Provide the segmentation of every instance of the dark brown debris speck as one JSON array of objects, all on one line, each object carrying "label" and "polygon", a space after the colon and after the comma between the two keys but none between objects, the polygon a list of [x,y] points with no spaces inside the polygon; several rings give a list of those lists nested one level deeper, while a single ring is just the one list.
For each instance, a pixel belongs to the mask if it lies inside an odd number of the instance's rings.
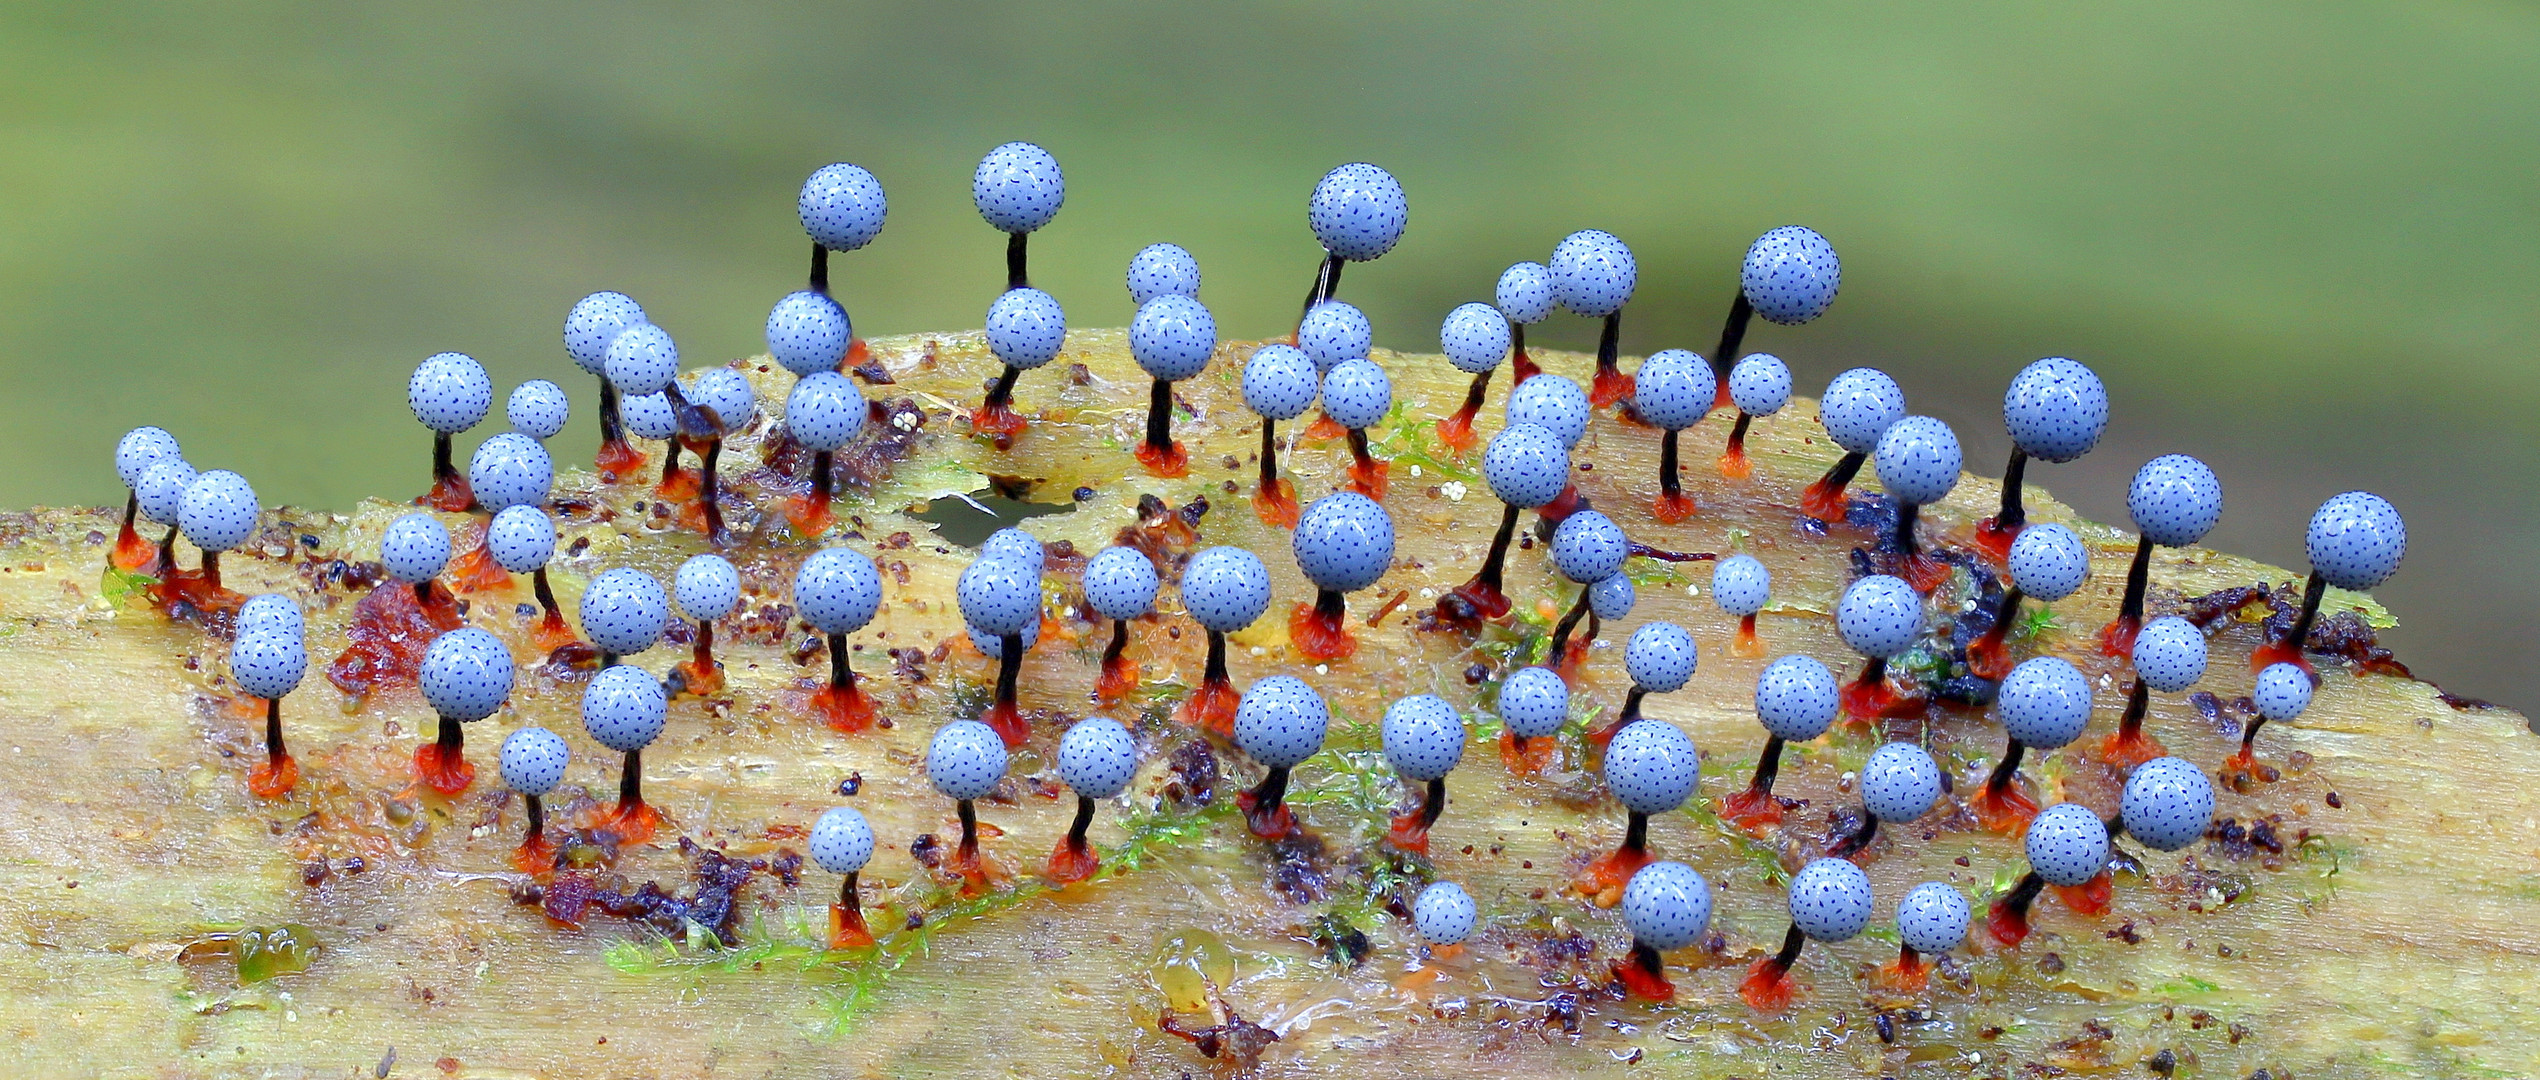
[{"label": "dark brown debris speck", "polygon": [[1193,738],[1175,747],[1168,756],[1167,763],[1170,775],[1163,793],[1166,800],[1179,810],[1187,810],[1205,806],[1213,802],[1221,773],[1214,752],[1205,740]]},{"label": "dark brown debris speck", "polygon": [[1160,1031],[1189,1040],[1205,1058],[1225,1060],[1238,1075],[1250,1075],[1257,1072],[1263,1051],[1280,1038],[1275,1032],[1246,1020],[1231,1006],[1220,1000],[1217,1006],[1226,1018],[1222,1023],[1201,1027],[1194,1027],[1172,1011],[1162,1012],[1158,1022]]}]

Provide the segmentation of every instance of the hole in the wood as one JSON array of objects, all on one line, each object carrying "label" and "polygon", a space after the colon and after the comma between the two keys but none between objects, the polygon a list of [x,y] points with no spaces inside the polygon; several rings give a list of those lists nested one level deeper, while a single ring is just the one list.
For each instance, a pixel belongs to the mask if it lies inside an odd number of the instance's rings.
[{"label": "hole in the wood", "polygon": [[997,530],[1018,524],[1027,518],[1072,512],[1075,508],[1074,503],[1047,503],[1016,500],[988,487],[962,495],[944,496],[930,502],[926,508],[913,516],[932,525],[944,540],[965,547],[976,547]]}]

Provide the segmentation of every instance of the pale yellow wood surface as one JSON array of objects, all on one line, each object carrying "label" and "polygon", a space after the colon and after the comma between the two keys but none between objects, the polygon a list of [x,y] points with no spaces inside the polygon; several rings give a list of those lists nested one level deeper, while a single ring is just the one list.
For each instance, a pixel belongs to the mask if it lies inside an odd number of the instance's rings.
[{"label": "pale yellow wood surface", "polygon": [[[1797,865],[1874,738],[1841,730],[1789,757],[1779,790],[1812,801],[1778,844],[1732,838],[1707,805],[1742,784],[1762,740],[1749,700],[1758,660],[1731,659],[1703,563],[1642,587],[1633,619],[1607,629],[1580,700],[1610,709],[1622,695],[1619,643],[1644,618],[1684,622],[1705,650],[1692,686],[1648,703],[1708,752],[1698,806],[1655,822],[1652,846],[1715,882],[1727,955],[1672,954],[1681,999],[1662,1008],[1585,993],[1575,1036],[1546,1021],[1547,977],[1513,959],[1547,928],[1576,928],[1596,949],[1552,981],[1601,972],[1628,942],[1617,917],[1558,894],[1573,865],[1620,836],[1620,810],[1577,775],[1514,782],[1479,738],[1454,776],[1433,868],[1480,898],[1485,929],[1419,999],[1393,985],[1420,960],[1407,926],[1384,916],[1363,922],[1375,954],[1356,971],[1334,968],[1308,939],[1325,910],[1365,911],[1363,874],[1383,825],[1339,797],[1355,767],[1390,806],[1394,783],[1375,754],[1323,756],[1299,772],[1307,824],[1332,842],[1333,899],[1287,904],[1268,890],[1260,847],[1222,814],[1134,871],[1061,896],[1034,891],[974,917],[938,913],[934,936],[885,976],[870,961],[802,959],[837,880],[808,867],[798,889],[762,875],[747,889],[743,964],[685,945],[619,971],[603,953],[646,935],[604,915],[570,932],[509,901],[519,805],[494,813],[500,734],[530,722],[564,733],[578,755],[567,780],[608,798],[618,760],[581,733],[576,686],[526,668],[509,709],[468,733],[479,786],[454,802],[403,798],[407,758],[432,719],[410,688],[352,707],[323,679],[354,597],[336,589],[313,601],[310,676],[285,710],[305,781],[292,799],[262,804],[243,791],[261,721],[230,701],[223,641],[100,597],[110,516],[47,511],[0,521],[0,1014],[11,1075],[368,1076],[393,1044],[398,1076],[1171,1076],[1225,1068],[1156,1029],[1165,940],[1195,930],[1220,935],[1237,957],[1225,1002],[1282,1035],[1260,1062],[1264,1076],[1623,1074],[1707,1076],[2032,1075],[2033,1065],[2134,1076],[2163,1047],[2193,1076],[2529,1075],[2540,1070],[2530,997],[2540,975],[2540,744],[2508,710],[2454,712],[2425,685],[2331,665],[2309,714],[2260,737],[2264,760],[2310,764],[2250,793],[2224,792],[2220,813],[2318,839],[2277,859],[2149,855],[2150,880],[2120,876],[2114,912],[2088,921],[2043,902],[2036,935],[2017,953],[1962,952],[1971,986],[1939,981],[1921,1001],[1879,998],[1864,975],[1892,955],[1892,938],[1810,948],[1800,968],[1809,993],[1788,1017],[1756,1017],[1733,993],[1745,960],[1777,943],[1785,919],[1773,867]],[[976,334],[875,341],[875,351],[928,416],[913,459],[871,500],[849,500],[865,550],[904,530],[882,616],[857,639],[895,729],[842,737],[785,708],[778,691],[823,669],[763,637],[727,646],[728,701],[683,700],[647,760],[647,793],[700,843],[765,858],[829,804],[850,772],[884,843],[866,879],[890,888],[877,929],[945,896],[908,858],[911,838],[950,827],[950,805],[926,787],[917,757],[958,694],[976,707],[989,666],[958,649],[917,687],[895,683],[882,652],[960,634],[950,584],[968,557],[898,512],[992,473],[1040,477],[1039,500],[1093,485],[1096,498],[1030,529],[1088,552],[1132,519],[1138,492],[1211,500],[1203,541],[1260,550],[1277,583],[1273,612],[1232,650],[1237,684],[1278,670],[1306,674],[1350,721],[1371,725],[1392,696],[1429,689],[1472,707],[1465,640],[1410,630],[1416,610],[1472,571],[1499,511],[1484,485],[1397,461],[1390,504],[1403,533],[1396,569],[1352,604],[1361,617],[1401,589],[1413,597],[1327,673],[1297,664],[1283,643],[1287,605],[1309,597],[1280,534],[1258,525],[1247,504],[1257,430],[1237,391],[1242,345],[1183,388],[1192,478],[1152,481],[1129,460],[1147,394],[1117,332],[1087,331],[1017,389],[1036,426],[1009,455],[971,443],[958,416],[990,369]],[[1677,528],[1649,520],[1655,435],[1600,415],[1579,452],[1582,488],[1639,539],[1670,549],[1756,553],[1777,575],[1766,641],[1854,669],[1826,616],[1857,537],[1796,532],[1787,506],[1832,457],[1805,399],[1755,427],[1756,477],[1733,488],[1711,470],[1726,413],[1687,433],[1686,476],[1703,512]],[[2132,540],[2032,493],[2034,517],[2074,523],[2100,557],[2094,578],[2029,648],[2071,655],[2099,680],[2101,711],[2082,743],[2030,765],[2041,784],[2109,810],[2114,781],[2088,754],[2123,705],[2118,666],[2088,655],[2088,635],[2112,613]],[[1884,922],[1905,888],[1936,877],[1981,896],[2019,870],[2017,846],[1946,811],[1896,835],[1869,867]],[[620,513],[563,523],[588,549],[555,565],[567,608],[588,576],[620,564],[668,575],[700,538],[638,526],[644,486],[601,487],[579,470],[558,485]],[[234,586],[294,588],[311,558],[369,559],[397,506],[371,502],[349,516],[273,510],[273,554],[227,560]],[[221,963],[178,963],[179,945],[208,926],[286,922],[311,925],[323,949],[308,972],[242,988]],[[1026,705],[1084,714],[1099,640],[1072,619],[1028,661]],[[1023,786],[1015,803],[982,806],[1006,865],[1037,869],[1073,807]],[[2154,602],[2293,573],[2195,549],[2156,559]],[[1413,426],[1462,398],[1463,379],[1437,357],[1382,354]],[[806,544],[748,539],[757,511],[736,509],[750,606],[781,603]],[[1936,722],[1931,744],[1965,789],[1999,751],[1999,727],[1973,713]],[[2156,699],[2152,728],[2174,751],[2211,767],[2233,747],[2179,696]],[[1179,618],[1140,631],[1151,680],[1195,680],[1200,635]],[[2254,626],[2216,636],[2208,690],[2245,695]],[[1568,598],[1539,547],[1513,553],[1509,582],[1522,607]],[[617,871],[679,887],[686,865],[670,842],[626,854]],[[1291,455],[1306,496],[1329,490],[1347,456],[1333,443]],[[1095,839],[1114,844],[1162,775],[1153,759],[1128,797],[1104,808]],[[1963,529],[1997,497],[1994,483],[1970,477],[1930,522]],[[472,617],[531,653],[513,608],[527,592],[476,597]],[[1014,771],[1053,778],[1053,722],[1039,729]],[[399,429],[345,453],[423,454],[422,433]],[[1882,1044],[1871,1002],[1921,1012]],[[755,441],[724,458],[744,504]],[[1170,747],[1189,733],[1151,718],[1141,745]],[[1554,353],[1546,366],[1585,380],[1587,358]],[[636,660],[660,671],[681,656],[667,644]],[[1480,430],[1496,430],[1504,371]],[[778,409],[783,373],[757,376]]]}]

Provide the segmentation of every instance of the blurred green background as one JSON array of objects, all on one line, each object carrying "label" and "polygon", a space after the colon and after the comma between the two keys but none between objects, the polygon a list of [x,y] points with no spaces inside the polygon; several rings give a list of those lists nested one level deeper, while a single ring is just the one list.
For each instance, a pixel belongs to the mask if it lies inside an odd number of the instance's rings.
[{"label": "blurred green background", "polygon": [[[557,345],[562,312],[596,287],[635,293],[695,363],[758,351],[766,305],[801,281],[805,252],[792,197],[808,170],[840,158],[869,166],[890,189],[890,224],[873,249],[838,260],[838,286],[865,334],[975,326],[1001,278],[1001,239],[975,217],[964,182],[981,152],[1008,138],[1043,142],[1067,167],[1069,203],[1033,245],[1035,277],[1085,326],[1126,323],[1123,260],[1143,243],[1170,238],[1203,260],[1207,296],[1229,335],[1268,335],[1290,320],[1316,253],[1303,221],[1304,194],[1323,169],[1352,158],[1386,164],[1409,188],[1413,224],[1400,249],[1347,279],[1387,346],[1434,350],[1438,317],[1576,227],[1616,231],[1642,259],[1625,349],[1710,348],[1746,241],[1782,222],[1818,227],[1845,256],[1844,294],[1828,317],[1800,330],[1762,327],[1747,342],[1790,359],[1807,393],[1842,366],[1880,364],[1964,435],[1974,468],[2000,469],[1999,387],[2027,359],[2065,353],[2092,363],[2113,387],[2117,420],[2096,454],[2030,475],[2101,519],[2121,521],[2124,480],[2153,453],[2194,451],[2218,466],[2230,505],[2211,542],[2297,566],[2308,510],[2346,486],[2385,492],[2413,524],[2408,566],[2380,594],[2409,624],[2391,636],[2403,659],[2460,693],[2540,705],[2534,646],[2540,304],[2540,12],[2509,4],[2001,6],[1332,4],[988,6],[984,4],[799,6],[15,5],[0,14],[0,413],[20,464],[0,474],[0,506],[119,500],[107,454],[117,433],[145,421],[175,430],[198,466],[241,469],[270,500],[333,506],[421,489],[427,440],[401,402],[406,372],[436,349],[473,352],[507,386],[545,375],[576,393],[574,449],[591,442],[587,387]],[[1541,336],[1585,347],[1591,328],[1565,316]]]}]

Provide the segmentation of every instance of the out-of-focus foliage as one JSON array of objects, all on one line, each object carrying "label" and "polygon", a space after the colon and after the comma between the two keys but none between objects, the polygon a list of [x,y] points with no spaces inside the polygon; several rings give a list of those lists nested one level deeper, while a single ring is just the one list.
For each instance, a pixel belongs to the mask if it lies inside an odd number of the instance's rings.
[{"label": "out-of-focus foliage", "polygon": [[[595,287],[635,293],[696,363],[757,350],[767,304],[800,282],[806,255],[792,194],[810,168],[840,158],[869,166],[890,189],[891,222],[875,246],[837,261],[838,289],[865,334],[975,325],[1002,277],[1001,238],[975,217],[965,181],[979,154],[1008,138],[1043,142],[1070,173],[1067,209],[1033,243],[1033,273],[1082,327],[1126,324],[1125,259],[1156,239],[1191,248],[1226,336],[1264,335],[1292,316],[1315,257],[1302,209],[1314,177],[1344,159],[1384,163],[1410,190],[1411,230],[1392,255],[1349,271],[1343,293],[1374,316],[1379,344],[1431,350],[1441,315],[1576,227],[1605,227],[1634,244],[1643,268],[1625,349],[1710,348],[1744,242],[1777,223],[1815,225],[1844,253],[1844,294],[1825,320],[1748,337],[1791,362],[1804,394],[1854,362],[1890,367],[1925,411],[1956,423],[1977,469],[1998,470],[2000,383],[2030,358],[2067,353],[2097,366],[2116,398],[2108,442],[2086,460],[2030,473],[2100,519],[2120,520],[2123,478],[2155,452],[2196,451],[2222,471],[2230,506],[2212,544],[2298,565],[2301,521],[2326,493],[2358,485],[2386,492],[2411,516],[2415,557],[2382,593],[2409,621],[2393,638],[2413,665],[2464,690],[2528,703],[2540,686],[2525,614],[2539,599],[2540,407],[2540,160],[2540,15],[2507,6],[2070,10],[1977,6],[1067,5],[1000,10],[908,5],[668,10],[607,6],[442,10],[372,6],[11,10],[0,27],[0,409],[22,463],[0,476],[0,505],[112,500],[111,440],[135,422],[169,426],[199,465],[247,471],[270,499],[333,505],[423,486],[427,440],[398,393],[414,360],[442,348],[475,353],[504,385],[544,375],[578,395],[559,455],[577,459],[591,441],[589,391],[555,341],[563,310]],[[2409,431],[2359,433],[2350,419],[2368,402],[2429,421]],[[1558,315],[1538,337],[1579,346],[1591,328]]]}]

